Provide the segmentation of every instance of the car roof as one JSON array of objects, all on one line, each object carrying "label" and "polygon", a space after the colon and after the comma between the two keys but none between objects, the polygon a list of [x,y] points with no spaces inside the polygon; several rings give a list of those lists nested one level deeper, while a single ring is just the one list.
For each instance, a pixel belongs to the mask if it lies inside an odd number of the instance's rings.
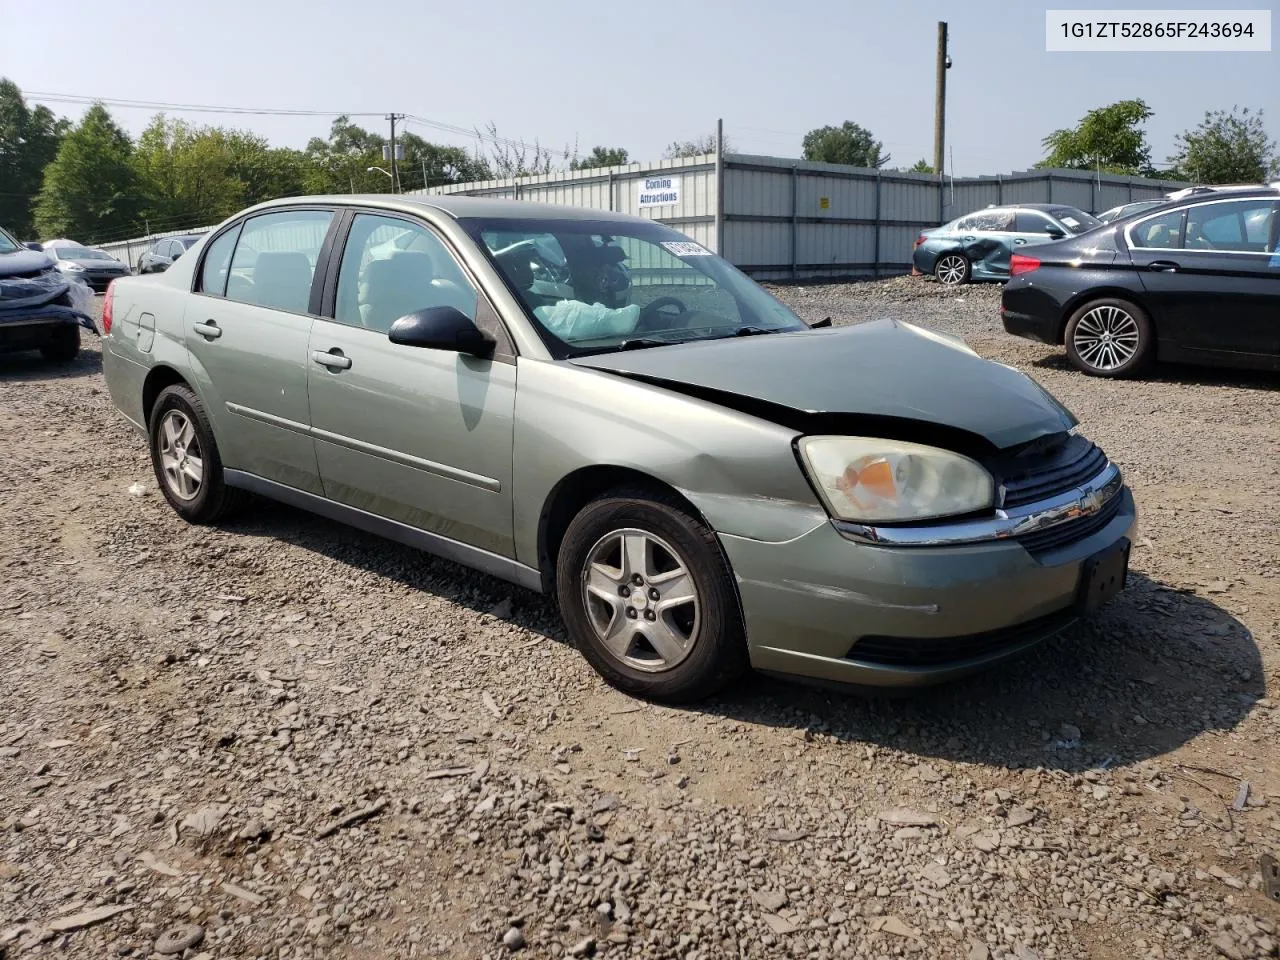
[{"label": "car roof", "polygon": [[438,211],[456,219],[536,219],[601,221],[606,222],[654,224],[654,220],[607,211],[531,201],[455,195],[340,194],[291,197],[266,202],[250,209],[265,210],[275,207],[318,204],[350,206],[372,206],[409,211],[427,209]]},{"label": "car roof", "polygon": [[1027,202],[1029,203],[995,204],[961,215],[963,217],[995,211],[1033,210],[1046,213],[1063,209],[1079,209],[1067,203],[1049,203]]}]

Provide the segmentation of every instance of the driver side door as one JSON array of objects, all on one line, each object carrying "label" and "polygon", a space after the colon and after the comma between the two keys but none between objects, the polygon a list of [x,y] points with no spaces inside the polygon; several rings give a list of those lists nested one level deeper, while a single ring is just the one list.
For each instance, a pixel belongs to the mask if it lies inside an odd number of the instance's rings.
[{"label": "driver side door", "polygon": [[[421,221],[362,211],[352,216],[345,242],[334,245],[342,255],[330,261],[337,274],[326,283],[324,317],[312,329],[308,352],[310,415],[320,476],[327,499],[502,557],[514,557],[512,521],[512,457],[516,370],[514,350],[492,307],[440,237]],[[415,310],[446,305],[457,307],[499,341],[493,357],[484,359],[451,351],[392,344],[387,335],[394,321]]]}]

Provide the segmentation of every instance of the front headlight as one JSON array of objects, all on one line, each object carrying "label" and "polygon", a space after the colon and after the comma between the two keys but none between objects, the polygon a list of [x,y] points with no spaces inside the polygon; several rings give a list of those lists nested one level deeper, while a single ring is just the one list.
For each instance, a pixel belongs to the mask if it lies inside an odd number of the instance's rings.
[{"label": "front headlight", "polygon": [[834,436],[814,436],[800,440],[799,451],[821,496],[832,515],[840,519],[869,523],[914,521],[964,514],[990,508],[994,502],[995,485],[992,476],[975,461],[950,451],[922,445],[870,438]]}]

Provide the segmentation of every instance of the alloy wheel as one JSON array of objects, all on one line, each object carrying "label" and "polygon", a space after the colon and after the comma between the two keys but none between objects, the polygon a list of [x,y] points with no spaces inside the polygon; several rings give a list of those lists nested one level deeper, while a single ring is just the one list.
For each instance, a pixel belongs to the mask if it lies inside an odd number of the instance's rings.
[{"label": "alloy wheel", "polygon": [[173,409],[166,412],[160,424],[159,430],[161,467],[166,486],[173,495],[185,501],[193,500],[199,494],[204,478],[203,456],[194,426],[188,416],[180,410]]},{"label": "alloy wheel", "polygon": [[1134,316],[1119,306],[1104,304],[1093,308],[1083,315],[1076,324],[1073,334],[1073,344],[1076,352],[1083,361],[1098,370],[1113,371],[1122,367],[1133,359],[1140,346],[1140,328]]},{"label": "alloy wheel", "polygon": [[697,589],[684,560],[668,542],[646,531],[628,528],[611,532],[600,539],[588,553],[581,579],[582,596],[591,625],[602,644],[620,661],[637,670],[656,672],[668,671],[688,657],[694,647],[698,632],[701,605]]},{"label": "alloy wheel", "polygon": [[935,273],[939,281],[948,285],[954,285],[964,281],[966,273],[966,264],[964,259],[957,255],[948,255],[939,260],[935,269]]}]

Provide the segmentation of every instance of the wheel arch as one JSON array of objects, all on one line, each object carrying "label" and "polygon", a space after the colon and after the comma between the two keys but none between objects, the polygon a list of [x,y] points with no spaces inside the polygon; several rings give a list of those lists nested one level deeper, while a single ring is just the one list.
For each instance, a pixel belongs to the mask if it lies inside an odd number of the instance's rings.
[{"label": "wheel arch", "polygon": [[158,364],[148,372],[143,384],[142,408],[143,422],[150,430],[151,414],[159,395],[165,388],[177,384],[182,384],[195,391],[189,380],[173,367],[166,364]]},{"label": "wheel arch", "polygon": [[1056,345],[1065,345],[1065,330],[1072,315],[1083,305],[1094,300],[1111,298],[1128,301],[1141,309],[1145,314],[1150,325],[1155,341],[1155,348],[1159,349],[1159,331],[1156,318],[1144,296],[1138,295],[1130,288],[1110,285],[1101,287],[1092,287],[1077,294],[1067,301],[1062,310],[1058,322],[1056,334]]},{"label": "wheel arch", "polygon": [[630,467],[608,464],[596,464],[578,468],[565,476],[551,489],[543,505],[538,521],[538,566],[544,592],[554,595],[557,558],[567,527],[585,505],[607,491],[623,487],[643,487],[674,497],[687,512],[709,528],[715,530],[699,509],[676,487],[646,472]]}]

